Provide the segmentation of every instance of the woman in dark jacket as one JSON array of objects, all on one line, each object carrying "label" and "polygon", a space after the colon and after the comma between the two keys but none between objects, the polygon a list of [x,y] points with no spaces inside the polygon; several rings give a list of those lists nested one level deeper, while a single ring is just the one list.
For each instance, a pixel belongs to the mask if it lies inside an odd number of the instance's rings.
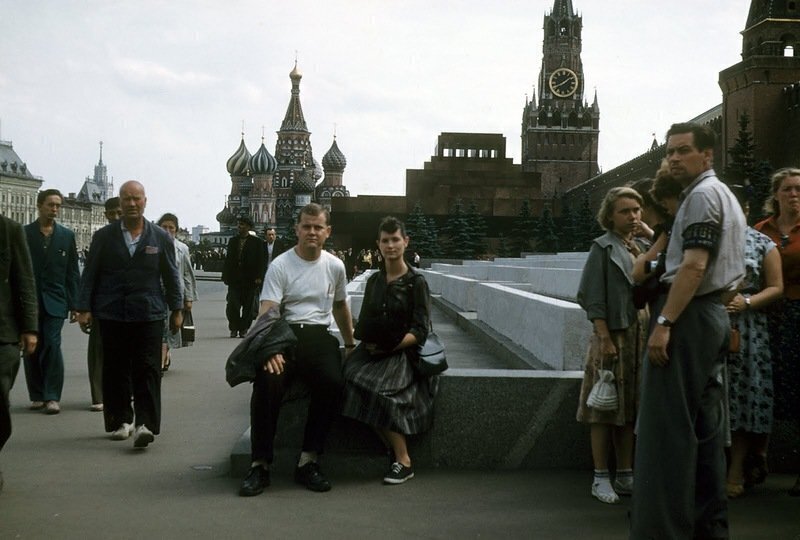
[{"label": "woman in dark jacket", "polygon": [[419,345],[424,344],[429,330],[430,312],[430,298],[426,280],[405,262],[404,255],[408,242],[403,222],[388,216],[380,223],[378,245],[385,264],[383,268],[368,279],[361,311],[355,330],[355,337],[362,341],[345,363],[344,372],[346,383],[343,415],[360,421],[374,428],[393,454],[390,467],[383,480],[388,484],[400,484],[412,478],[414,474],[405,436],[423,432],[431,427],[433,419],[433,404],[438,385],[438,377],[423,377],[416,373],[413,367]]},{"label": "woman in dark jacket", "polygon": [[[646,313],[634,308],[632,292],[633,284],[631,274],[635,257],[639,255],[645,246],[637,244],[633,234],[639,227],[642,199],[634,189],[624,187],[610,189],[602,202],[597,220],[607,232],[593,241],[583,272],[577,298],[594,327],[586,363],[577,416],[577,420],[591,425],[591,443],[595,471],[591,493],[601,502],[612,504],[619,503],[618,494],[632,494],[633,474],[632,468],[634,425],[638,401],[638,384],[640,363],[647,330]],[[598,410],[587,405],[587,398],[598,377],[598,368],[613,372],[618,395],[617,410]],[[613,441],[616,457],[616,477],[612,487],[608,469],[609,447]]]}]

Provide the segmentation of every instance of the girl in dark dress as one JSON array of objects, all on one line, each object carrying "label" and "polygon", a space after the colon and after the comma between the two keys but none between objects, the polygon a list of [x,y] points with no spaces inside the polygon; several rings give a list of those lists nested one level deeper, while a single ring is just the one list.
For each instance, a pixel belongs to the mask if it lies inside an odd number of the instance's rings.
[{"label": "girl in dark dress", "polygon": [[433,404],[438,385],[438,377],[422,377],[414,369],[418,346],[424,344],[430,325],[430,296],[425,278],[405,262],[404,253],[409,241],[402,221],[387,216],[380,224],[378,244],[385,266],[368,279],[361,311],[356,325],[355,337],[362,341],[345,363],[344,372],[346,382],[343,415],[373,427],[393,454],[392,463],[383,480],[388,484],[400,484],[413,477],[414,473],[406,442],[406,436],[423,432],[430,428],[433,420]]}]

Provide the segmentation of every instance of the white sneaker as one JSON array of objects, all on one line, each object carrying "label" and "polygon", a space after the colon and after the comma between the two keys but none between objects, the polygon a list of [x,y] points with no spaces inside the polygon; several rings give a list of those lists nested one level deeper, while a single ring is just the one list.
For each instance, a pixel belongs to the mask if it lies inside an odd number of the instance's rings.
[{"label": "white sneaker", "polygon": [[136,427],[134,437],[134,448],[144,448],[150,443],[154,441],[154,434],[143,424]]},{"label": "white sneaker", "polygon": [[112,432],[110,436],[111,440],[119,441],[128,439],[133,432],[133,425],[128,423],[123,423],[118,429]]},{"label": "white sneaker", "polygon": [[600,501],[607,504],[618,504],[620,501],[619,497],[615,491],[611,488],[610,484],[606,484],[602,488],[600,483],[593,483],[591,493],[596,498]]}]

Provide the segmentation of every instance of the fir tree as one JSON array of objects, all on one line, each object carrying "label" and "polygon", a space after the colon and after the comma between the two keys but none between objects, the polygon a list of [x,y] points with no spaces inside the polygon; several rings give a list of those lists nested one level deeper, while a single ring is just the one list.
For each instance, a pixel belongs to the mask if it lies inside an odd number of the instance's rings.
[{"label": "fir tree", "polygon": [[499,239],[498,254],[501,257],[511,257],[514,255],[513,250],[507,238],[501,231]]},{"label": "fir tree", "polygon": [[575,218],[566,197],[562,197],[561,208],[561,216],[558,221],[559,243],[560,251],[569,252],[575,251],[575,247],[578,229],[577,228]]},{"label": "fir tree", "polygon": [[421,256],[431,256],[432,252],[430,244],[430,235],[428,229],[428,221],[423,211],[421,203],[418,201],[415,205],[406,222],[406,231],[410,238],[408,251],[412,253],[416,251]]},{"label": "fir tree", "polygon": [[749,129],[750,119],[745,111],[740,116],[738,121],[739,129],[736,140],[732,146],[728,148],[728,153],[731,159],[725,171],[726,181],[730,184],[746,185],[748,180],[752,183],[753,175],[755,171],[756,164],[754,156],[754,152],[756,147]]},{"label": "fir tree", "polygon": [[446,222],[446,232],[448,236],[448,247],[447,254],[458,259],[467,259],[471,257],[473,253],[472,243],[474,234],[460,198],[457,198]]},{"label": "fir tree", "polygon": [[432,217],[429,217],[427,223],[427,245],[430,252],[430,257],[434,258],[441,257],[442,251],[438,232],[438,228],[435,221]]},{"label": "fir tree", "polygon": [[479,212],[475,201],[471,201],[469,207],[467,214],[467,218],[469,226],[473,233],[470,242],[471,258],[478,258],[485,250],[486,224],[484,217]]},{"label": "fir tree", "polygon": [[559,241],[556,232],[556,227],[549,204],[545,204],[536,231],[536,243],[537,251],[549,253],[557,253],[559,248]]},{"label": "fir tree", "polygon": [[517,217],[514,222],[512,233],[511,243],[513,250],[513,255],[518,256],[523,252],[530,251],[531,247],[530,239],[534,236],[536,228],[536,222],[531,213],[529,200],[522,200],[521,206]]},{"label": "fir tree", "polygon": [[771,184],[771,177],[773,170],[771,164],[767,161],[760,161],[754,168],[751,178],[750,194],[747,201],[749,205],[749,223],[754,224],[768,217],[768,213],[764,209],[765,202],[772,197]]},{"label": "fir tree", "polygon": [[596,211],[592,209],[588,192],[584,190],[583,198],[579,212],[576,221],[578,229],[575,236],[576,240],[575,247],[576,251],[588,251],[594,239],[602,234],[602,230],[596,219]]}]

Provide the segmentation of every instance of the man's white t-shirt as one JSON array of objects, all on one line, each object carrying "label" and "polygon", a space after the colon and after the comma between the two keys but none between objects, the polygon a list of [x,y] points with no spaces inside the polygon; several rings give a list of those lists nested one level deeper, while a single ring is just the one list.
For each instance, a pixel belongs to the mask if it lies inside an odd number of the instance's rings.
[{"label": "man's white t-shirt", "polygon": [[325,251],[321,252],[320,257],[314,261],[307,261],[298,256],[293,248],[274,259],[267,271],[260,299],[283,305],[285,320],[292,324],[330,325],[333,302],[347,299],[345,265],[340,259]]}]

